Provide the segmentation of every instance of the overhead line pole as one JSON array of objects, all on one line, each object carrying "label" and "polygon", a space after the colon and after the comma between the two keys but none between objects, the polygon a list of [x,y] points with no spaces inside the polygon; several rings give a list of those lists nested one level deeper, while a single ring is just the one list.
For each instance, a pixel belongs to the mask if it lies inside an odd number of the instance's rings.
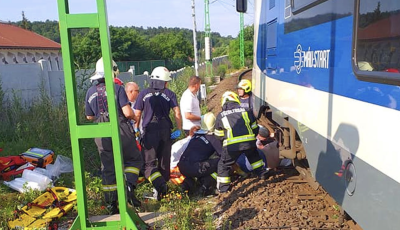
[{"label": "overhead line pole", "polygon": [[212,72],[212,68],[211,49],[211,31],[210,24],[209,5],[209,0],[205,0],[205,50],[206,70],[206,77],[212,77],[213,73]]},{"label": "overhead line pole", "polygon": [[241,12],[240,15],[240,59],[241,67],[244,67],[245,65],[244,48],[244,13]]},{"label": "overhead line pole", "polygon": [[198,67],[198,62],[197,45],[197,41],[196,36],[197,38],[196,29],[196,25],[195,8],[195,0],[192,0],[192,8],[193,26],[193,34],[194,52],[194,59],[195,65],[194,63],[195,68],[195,72],[196,76],[199,76]]}]

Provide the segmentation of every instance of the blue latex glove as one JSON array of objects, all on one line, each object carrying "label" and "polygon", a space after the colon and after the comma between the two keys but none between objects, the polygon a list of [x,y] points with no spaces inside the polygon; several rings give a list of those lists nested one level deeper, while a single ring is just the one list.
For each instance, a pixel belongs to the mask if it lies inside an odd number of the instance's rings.
[{"label": "blue latex glove", "polygon": [[173,140],[178,138],[181,134],[181,131],[179,130],[177,130],[172,133],[171,134],[171,139],[173,139]]},{"label": "blue latex glove", "polygon": [[135,133],[136,140],[139,140],[141,135],[140,132],[141,131],[137,128],[134,129]]}]

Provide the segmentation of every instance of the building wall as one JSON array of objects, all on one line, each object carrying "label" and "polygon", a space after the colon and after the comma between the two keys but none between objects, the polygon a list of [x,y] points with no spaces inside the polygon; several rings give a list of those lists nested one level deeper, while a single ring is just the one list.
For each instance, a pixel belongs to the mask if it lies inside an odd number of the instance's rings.
[{"label": "building wall", "polygon": [[[5,93],[5,99],[10,101],[16,96],[27,106],[40,97],[41,90],[44,90],[47,95],[51,98],[54,104],[61,102],[65,89],[64,72],[60,70],[54,70],[52,69],[49,61],[41,60],[36,63],[14,64],[0,64],[0,80],[3,92]],[[92,85],[89,78],[94,72],[93,68],[89,70],[82,70],[76,71],[77,92],[85,93],[88,87]],[[127,72],[121,72],[119,77],[125,82],[132,81],[136,81],[142,90],[148,77],[144,75],[138,75],[134,76]]]},{"label": "building wall", "polygon": [[36,49],[38,50],[14,49],[0,49],[0,65],[13,64],[19,64],[36,63],[42,59],[49,61],[50,63],[51,70],[63,70],[62,62],[62,58],[61,54],[59,50],[44,50]]}]

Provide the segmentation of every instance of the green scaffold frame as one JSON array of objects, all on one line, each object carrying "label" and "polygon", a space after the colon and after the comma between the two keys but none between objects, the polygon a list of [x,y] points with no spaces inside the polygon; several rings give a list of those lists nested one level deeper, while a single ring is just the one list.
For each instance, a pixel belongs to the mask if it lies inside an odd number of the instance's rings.
[{"label": "green scaffold frame", "polygon": [[[128,208],[125,191],[125,184],[123,170],[123,162],[121,154],[121,150],[115,95],[114,85],[112,77],[112,63],[109,28],[107,17],[106,0],[96,0],[97,4],[97,13],[73,14],[69,14],[69,7],[68,0],[58,0],[59,21],[61,42],[67,103],[70,132],[74,171],[75,183],[77,194],[77,199],[78,215],[70,229],[147,229],[147,225],[140,219],[134,210]],[[71,29],[98,28],[100,33],[101,51],[104,62],[105,70],[105,79],[109,112],[110,122],[104,123],[79,124],[79,120],[75,72],[72,49]],[[87,209],[87,201],[84,171],[84,159],[79,139],[92,138],[96,137],[111,137],[113,146],[115,171],[116,175],[118,200],[119,202],[120,220],[114,221],[97,222],[93,223],[89,221]]]}]

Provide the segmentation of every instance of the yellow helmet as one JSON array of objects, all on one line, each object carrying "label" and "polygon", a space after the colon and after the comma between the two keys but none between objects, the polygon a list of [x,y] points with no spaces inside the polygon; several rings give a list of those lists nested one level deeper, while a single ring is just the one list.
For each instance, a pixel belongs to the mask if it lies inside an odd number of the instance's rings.
[{"label": "yellow helmet", "polygon": [[212,112],[209,112],[201,116],[201,129],[204,130],[212,132],[214,131],[214,129],[216,118]]},{"label": "yellow helmet", "polygon": [[239,104],[240,104],[240,102],[239,98],[237,94],[231,91],[227,91],[222,95],[221,102],[221,106],[222,106],[227,102],[235,102]]},{"label": "yellow helmet", "polygon": [[252,88],[252,85],[250,81],[246,79],[242,79],[238,84],[237,88],[239,89],[243,89],[245,93],[247,93],[251,92]]}]

